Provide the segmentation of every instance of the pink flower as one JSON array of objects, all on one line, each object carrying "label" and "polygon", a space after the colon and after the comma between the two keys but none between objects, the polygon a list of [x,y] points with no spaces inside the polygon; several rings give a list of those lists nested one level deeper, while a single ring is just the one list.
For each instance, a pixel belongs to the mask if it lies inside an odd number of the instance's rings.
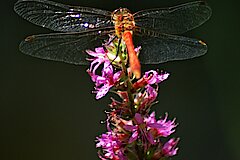
[{"label": "pink flower", "polygon": [[152,112],[149,117],[148,117],[143,120],[147,123],[147,127],[148,126],[150,130],[156,130],[157,132],[157,136],[167,137],[168,136],[172,134],[175,130],[174,128],[178,125],[175,124],[175,119],[171,121],[172,120],[167,120],[168,115],[166,112],[166,115],[164,119],[161,119],[157,121],[155,118],[155,112]]},{"label": "pink flower", "polygon": [[146,100],[148,104],[151,104],[156,98],[158,94],[157,91],[158,90],[154,88],[150,85],[146,85],[148,86],[145,86],[146,90],[146,94],[144,100],[145,102]]},{"label": "pink flower", "polygon": [[101,147],[103,150],[103,155],[99,154],[99,157],[103,160],[109,159],[120,160],[126,160],[126,159],[123,153],[124,151],[122,147],[121,148],[122,144],[118,137],[116,133],[110,131],[105,134],[102,134],[101,137],[97,137],[97,142],[96,147]]},{"label": "pink flower", "polygon": [[99,48],[95,48],[95,52],[90,50],[85,51],[88,52],[86,53],[93,57],[95,58],[90,58],[86,60],[92,61],[90,66],[90,70],[94,75],[96,70],[102,63],[106,62],[110,63],[110,61],[107,56],[107,52],[105,51],[103,47],[97,47]]},{"label": "pink flower", "polygon": [[147,72],[145,72],[145,75],[144,73],[143,77],[133,84],[133,90],[135,91],[140,88],[145,87],[143,86],[157,84],[167,79],[169,75],[169,73],[160,73],[160,75],[157,71],[151,70]]},{"label": "pink flower", "polygon": [[[133,88],[132,91],[133,93],[137,91],[138,92],[135,96],[134,98],[134,102],[140,106],[137,108],[137,112],[142,113],[143,113],[148,110],[149,110],[149,106],[150,108],[157,97],[158,93],[158,83],[160,83],[168,78],[169,74],[167,73],[160,73],[160,75],[157,71],[151,70],[147,72],[146,71],[143,77],[133,84]],[[142,90],[139,90],[140,89]]]},{"label": "pink flower", "polygon": [[144,76],[145,78],[151,76],[153,76],[148,80],[148,84],[152,84],[159,83],[167,79],[169,75],[169,73],[162,73],[158,74],[158,72],[153,70],[151,70],[147,72],[146,71]]},{"label": "pink flower", "polygon": [[125,129],[132,132],[132,134],[130,138],[129,139],[128,143],[131,143],[137,140],[141,135],[142,139],[146,139],[150,144],[154,144],[155,143],[152,135],[150,132],[147,132],[146,124],[144,122],[144,118],[140,115],[142,114],[136,113],[134,119],[135,125],[132,124],[132,125],[129,124],[124,126],[124,130]]},{"label": "pink flower", "polygon": [[177,139],[171,138],[173,139],[171,139],[167,142],[165,143],[162,149],[162,151],[163,155],[167,157],[176,155],[177,153],[178,148],[176,148],[176,146],[179,140],[179,138]]},{"label": "pink flower", "polygon": [[117,83],[121,76],[121,71],[115,73],[113,72],[113,68],[110,62],[105,62],[102,71],[102,76],[94,74],[95,73],[90,71],[92,70],[88,70],[88,72],[91,77],[93,82],[95,82],[95,89],[94,93],[98,93],[96,95],[96,99],[99,99],[106,95],[106,94],[109,90],[112,87]]},{"label": "pink flower", "polygon": [[[113,72],[113,66],[112,66],[110,61],[107,56],[107,54],[103,48],[104,47],[100,47],[95,49],[95,52],[88,50],[87,53],[92,56],[95,57],[87,60],[92,61],[89,70],[87,70],[87,71],[91,77],[92,81],[95,82],[96,88],[95,86],[96,91],[93,92],[98,94],[96,94],[96,99],[99,99],[106,95],[110,88],[114,86],[121,76],[121,72],[120,71],[116,73]],[[101,64],[103,64],[104,65],[102,71],[101,70],[102,75],[98,75],[97,76],[96,71]]]}]

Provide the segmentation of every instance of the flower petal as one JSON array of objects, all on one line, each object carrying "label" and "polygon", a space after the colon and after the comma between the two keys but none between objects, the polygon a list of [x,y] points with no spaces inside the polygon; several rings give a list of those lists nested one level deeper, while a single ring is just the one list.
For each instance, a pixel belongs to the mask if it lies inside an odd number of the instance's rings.
[{"label": "flower petal", "polygon": [[137,131],[133,132],[133,133],[128,142],[129,143],[131,143],[135,141],[136,139],[137,141],[138,135],[138,131]]},{"label": "flower petal", "polygon": [[108,92],[110,88],[111,87],[106,85],[102,87],[97,91],[96,98],[97,99],[99,99],[106,95],[107,91]]}]

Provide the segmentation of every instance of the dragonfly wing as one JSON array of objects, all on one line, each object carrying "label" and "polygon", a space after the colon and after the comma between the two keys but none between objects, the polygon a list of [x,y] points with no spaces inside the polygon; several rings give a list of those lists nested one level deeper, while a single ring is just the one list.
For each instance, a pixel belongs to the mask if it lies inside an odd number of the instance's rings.
[{"label": "dragonfly wing", "polygon": [[134,37],[134,43],[142,47],[142,49],[140,52],[139,58],[141,63],[144,64],[157,64],[169,61],[189,59],[203,55],[207,52],[207,45],[203,42],[199,40],[196,39],[179,36],[164,34],[160,34],[162,33],[156,34],[155,32],[155,35],[147,36],[142,35]]},{"label": "dragonfly wing", "polygon": [[21,42],[20,46],[20,50],[24,53],[38,58],[57,61],[60,61],[73,64],[80,65],[85,65],[89,62],[85,59],[90,57],[84,52],[84,51],[88,49],[94,49],[94,47],[101,46],[104,41],[105,40],[109,38],[108,35],[111,32],[103,32],[107,29],[105,28],[104,27],[104,31],[100,33],[99,30],[86,32],[88,33],[83,32],[79,32],[59,33],[49,34],[35,35],[27,37],[24,41]]},{"label": "dragonfly wing", "polygon": [[197,2],[192,2],[168,8],[163,8],[151,9],[140,11],[134,14],[134,18],[137,26],[142,27],[149,29],[153,29],[159,31],[157,32],[172,34],[180,34],[188,31],[199,26],[209,19],[211,15],[211,9],[205,2],[199,1],[195,1]]},{"label": "dragonfly wing", "polygon": [[15,3],[14,9],[16,13],[17,13],[25,19],[37,25],[48,28],[55,31],[71,32],[82,31],[89,29],[106,27],[112,25],[111,20],[111,12],[99,9],[85,7],[71,6],[58,3],[45,0],[20,0]]}]

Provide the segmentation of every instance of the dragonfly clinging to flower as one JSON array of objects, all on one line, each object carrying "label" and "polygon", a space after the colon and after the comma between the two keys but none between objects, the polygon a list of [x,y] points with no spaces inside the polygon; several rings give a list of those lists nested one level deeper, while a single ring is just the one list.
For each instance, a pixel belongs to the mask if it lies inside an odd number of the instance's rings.
[{"label": "dragonfly clinging to flower", "polygon": [[[24,53],[39,58],[81,65],[86,65],[88,56],[84,51],[102,45],[103,40],[108,39],[109,35],[114,35],[119,39],[119,43],[123,39],[126,44],[128,52],[130,67],[138,78],[140,75],[140,62],[143,64],[157,64],[169,61],[188,59],[203,55],[207,52],[207,45],[200,40],[192,38],[183,37],[178,35],[193,29],[199,26],[209,19],[211,15],[211,9],[206,3],[201,1],[191,2],[171,7],[165,8],[147,9],[131,14],[129,10],[125,8],[120,8],[112,12],[94,8],[66,5],[45,0],[20,0],[14,5],[14,10],[25,19],[37,25],[48,28],[54,31],[58,31],[62,33],[43,34],[30,36],[20,43],[20,50]],[[135,45],[140,45],[142,49],[138,59],[133,46],[132,37]]]}]

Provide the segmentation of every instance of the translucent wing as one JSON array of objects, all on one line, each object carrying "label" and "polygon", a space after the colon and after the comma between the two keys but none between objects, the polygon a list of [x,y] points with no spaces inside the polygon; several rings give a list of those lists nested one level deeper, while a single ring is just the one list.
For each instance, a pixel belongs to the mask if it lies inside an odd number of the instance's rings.
[{"label": "translucent wing", "polygon": [[180,5],[174,7],[166,8],[151,9],[140,11],[134,14],[135,21],[137,26],[142,27],[149,29],[157,30],[158,32],[172,34],[180,34],[188,31],[199,26],[209,19],[211,15],[211,9],[205,2],[199,1],[195,1],[197,2],[192,2]]},{"label": "translucent wing", "polygon": [[199,40],[196,39],[179,36],[165,34],[153,32],[155,33],[151,35],[149,34],[140,35],[142,34],[136,34],[136,36],[134,36],[134,41],[136,45],[136,46],[140,46],[143,48],[140,52],[139,58],[141,63],[144,64],[157,64],[169,61],[180,60],[189,59],[203,55],[207,52],[207,45],[203,42]]},{"label": "translucent wing", "polygon": [[46,34],[29,36],[25,40],[21,42],[20,46],[20,50],[24,53],[38,58],[44,59],[64,62],[79,65],[84,65],[88,64],[87,60],[88,56],[84,51],[87,49],[92,49],[95,47],[102,46],[104,40],[108,39],[108,35],[111,31],[115,31],[111,28],[108,28],[108,33],[105,27],[101,33],[100,29],[96,30],[92,30],[87,32],[76,32],[62,33]]},{"label": "translucent wing", "polygon": [[15,3],[14,9],[16,13],[17,13],[25,19],[37,25],[48,28],[55,31],[72,32],[83,31],[89,29],[105,27],[112,25],[111,20],[111,12],[99,9],[84,7],[71,6],[53,2],[45,0],[20,0]]}]

